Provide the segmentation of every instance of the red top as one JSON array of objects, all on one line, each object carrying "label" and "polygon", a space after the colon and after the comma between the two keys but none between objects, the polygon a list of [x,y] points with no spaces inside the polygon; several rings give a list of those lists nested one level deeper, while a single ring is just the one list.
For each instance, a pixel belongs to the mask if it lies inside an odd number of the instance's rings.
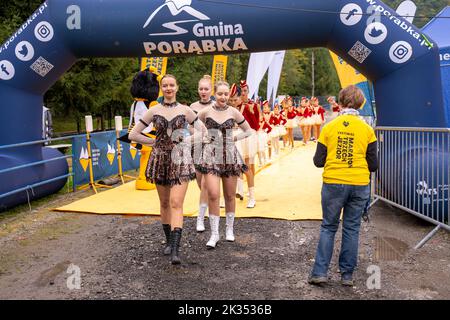
[{"label": "red top", "polygon": [[271,114],[273,113],[269,112],[263,112],[263,121],[267,122],[268,123],[270,122]]},{"label": "red top", "polygon": [[335,112],[340,112],[341,110],[340,106],[338,104],[334,104],[332,108],[332,111]]},{"label": "red top", "polygon": [[276,115],[273,113],[272,112],[269,122],[272,125],[282,125],[286,124],[287,121],[283,117],[281,114]]},{"label": "red top", "polygon": [[322,120],[325,121],[324,115],[325,113],[325,109],[321,106],[319,104],[319,108],[317,112],[320,116],[321,115]]},{"label": "red top", "polygon": [[311,117],[314,113],[315,112],[311,109],[309,108],[304,108],[302,112],[302,108],[300,108],[299,113],[299,115],[305,118]]},{"label": "red top", "polygon": [[279,125],[281,121],[282,116],[280,114],[277,116],[273,113],[272,112],[269,122],[272,125]]},{"label": "red top", "polygon": [[269,123],[265,122],[263,122],[262,129],[264,131],[268,134],[272,131],[272,128]]},{"label": "red top", "polygon": [[308,107],[304,110],[303,116],[306,118],[310,117],[314,114],[314,110]]},{"label": "red top", "polygon": [[294,109],[291,111],[288,110],[287,114],[287,118],[290,119],[294,119],[297,115],[297,113],[295,109]]},{"label": "red top", "polygon": [[[240,108],[241,112],[246,120],[249,124],[251,128],[257,131],[260,129],[260,112],[257,104],[250,100],[246,103],[241,104]],[[253,113],[249,110],[252,110],[249,108],[253,108]]]},{"label": "red top", "polygon": [[272,130],[272,128],[270,124],[271,114],[271,112],[263,112],[263,119],[260,125],[262,126],[262,130],[266,132],[267,134],[271,132]]}]

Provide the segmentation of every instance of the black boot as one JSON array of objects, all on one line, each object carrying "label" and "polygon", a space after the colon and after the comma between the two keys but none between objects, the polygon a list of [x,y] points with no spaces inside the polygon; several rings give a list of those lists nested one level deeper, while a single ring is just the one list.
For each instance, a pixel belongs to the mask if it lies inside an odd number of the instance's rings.
[{"label": "black boot", "polygon": [[180,242],[182,234],[182,229],[180,228],[175,228],[171,233],[171,262],[173,265],[182,263],[179,256],[179,252]]},{"label": "black boot", "polygon": [[171,253],[171,228],[170,224],[162,224],[163,228],[166,238],[166,245],[164,249],[164,255],[170,255]]}]

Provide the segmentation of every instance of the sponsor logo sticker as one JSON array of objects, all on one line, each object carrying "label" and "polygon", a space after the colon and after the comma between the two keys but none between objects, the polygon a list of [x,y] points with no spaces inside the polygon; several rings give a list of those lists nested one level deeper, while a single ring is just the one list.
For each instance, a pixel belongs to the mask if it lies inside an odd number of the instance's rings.
[{"label": "sponsor logo sticker", "polygon": [[361,8],[358,4],[353,3],[349,3],[342,8],[340,16],[341,21],[344,25],[351,26],[358,24],[361,21],[363,12]]},{"label": "sponsor logo sticker", "polygon": [[34,30],[35,35],[38,40],[43,42],[47,42],[51,41],[54,35],[54,31],[52,26],[49,22],[45,21],[42,21],[37,24]]},{"label": "sponsor logo sticker", "polygon": [[408,42],[404,41],[398,41],[391,46],[389,53],[390,58],[393,62],[398,64],[402,64],[408,61],[409,61],[413,54],[413,49],[411,45]]},{"label": "sponsor logo sticker", "polygon": [[366,29],[364,34],[366,41],[370,44],[377,45],[383,42],[386,38],[388,33],[387,29],[385,25],[379,22],[375,22],[370,24],[369,24]]},{"label": "sponsor logo sticker", "polygon": [[15,49],[15,53],[17,58],[22,61],[30,61],[34,56],[34,49],[32,45],[27,41],[22,41],[17,44],[17,45]]},{"label": "sponsor logo sticker", "polygon": [[15,69],[11,62],[10,62],[6,60],[2,60],[1,62],[0,60],[0,79],[3,80],[10,80],[14,77],[15,73]]}]

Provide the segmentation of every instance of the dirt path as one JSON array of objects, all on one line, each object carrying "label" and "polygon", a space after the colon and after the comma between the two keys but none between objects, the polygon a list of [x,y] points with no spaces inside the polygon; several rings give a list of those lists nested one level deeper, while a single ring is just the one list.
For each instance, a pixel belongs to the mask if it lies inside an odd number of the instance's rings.
[{"label": "dirt path", "polygon": [[[195,232],[195,219],[186,218],[183,232],[182,265],[175,267],[169,264],[168,257],[162,256],[163,234],[159,222],[156,218],[84,215],[51,212],[50,208],[68,203],[86,194],[78,193],[64,196],[45,206],[0,221],[0,299],[292,299],[450,299],[450,235],[442,230],[420,250],[412,249],[433,227],[408,214],[379,203],[371,210],[372,216],[370,223],[363,223],[361,230],[359,267],[355,274],[356,285],[352,289],[340,286],[337,270],[337,250],[340,245],[340,230],[330,272],[331,283],[323,287],[309,286],[306,281],[313,262],[318,239],[320,221],[298,221],[294,222],[262,219],[239,219],[236,223],[236,243],[221,242],[215,250],[207,251],[205,245],[208,239],[208,233],[199,234]],[[370,275],[367,270],[381,269],[380,289],[368,289],[366,282]],[[77,284],[73,280],[78,266],[81,273],[81,288],[70,290],[67,284]],[[221,234],[226,228],[221,220]]]}]

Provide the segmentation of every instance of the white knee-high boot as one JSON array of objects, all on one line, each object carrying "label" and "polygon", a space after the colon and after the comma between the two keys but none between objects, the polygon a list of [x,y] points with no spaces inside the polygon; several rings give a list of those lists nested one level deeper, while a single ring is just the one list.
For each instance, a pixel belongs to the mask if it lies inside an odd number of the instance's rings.
[{"label": "white knee-high boot", "polygon": [[235,214],[234,212],[233,212],[229,212],[231,213],[226,213],[226,240],[232,242],[236,241],[235,240],[234,233],[233,231]]},{"label": "white knee-high boot", "polygon": [[205,231],[204,220],[205,215],[208,208],[208,205],[206,204],[200,204],[199,209],[199,213],[197,219],[196,231],[201,232]]},{"label": "white knee-high boot", "polygon": [[249,190],[249,198],[247,206],[247,208],[254,208],[256,206],[255,193],[255,187],[250,187]]},{"label": "white knee-high boot", "polygon": [[237,180],[237,186],[236,197],[240,199],[241,200],[243,200],[244,196],[244,186],[243,179],[239,178]]},{"label": "white knee-high boot", "polygon": [[207,243],[207,248],[210,249],[215,248],[217,243],[220,239],[219,230],[220,216],[216,216],[211,214],[209,216],[211,231],[211,236],[208,242]]}]

